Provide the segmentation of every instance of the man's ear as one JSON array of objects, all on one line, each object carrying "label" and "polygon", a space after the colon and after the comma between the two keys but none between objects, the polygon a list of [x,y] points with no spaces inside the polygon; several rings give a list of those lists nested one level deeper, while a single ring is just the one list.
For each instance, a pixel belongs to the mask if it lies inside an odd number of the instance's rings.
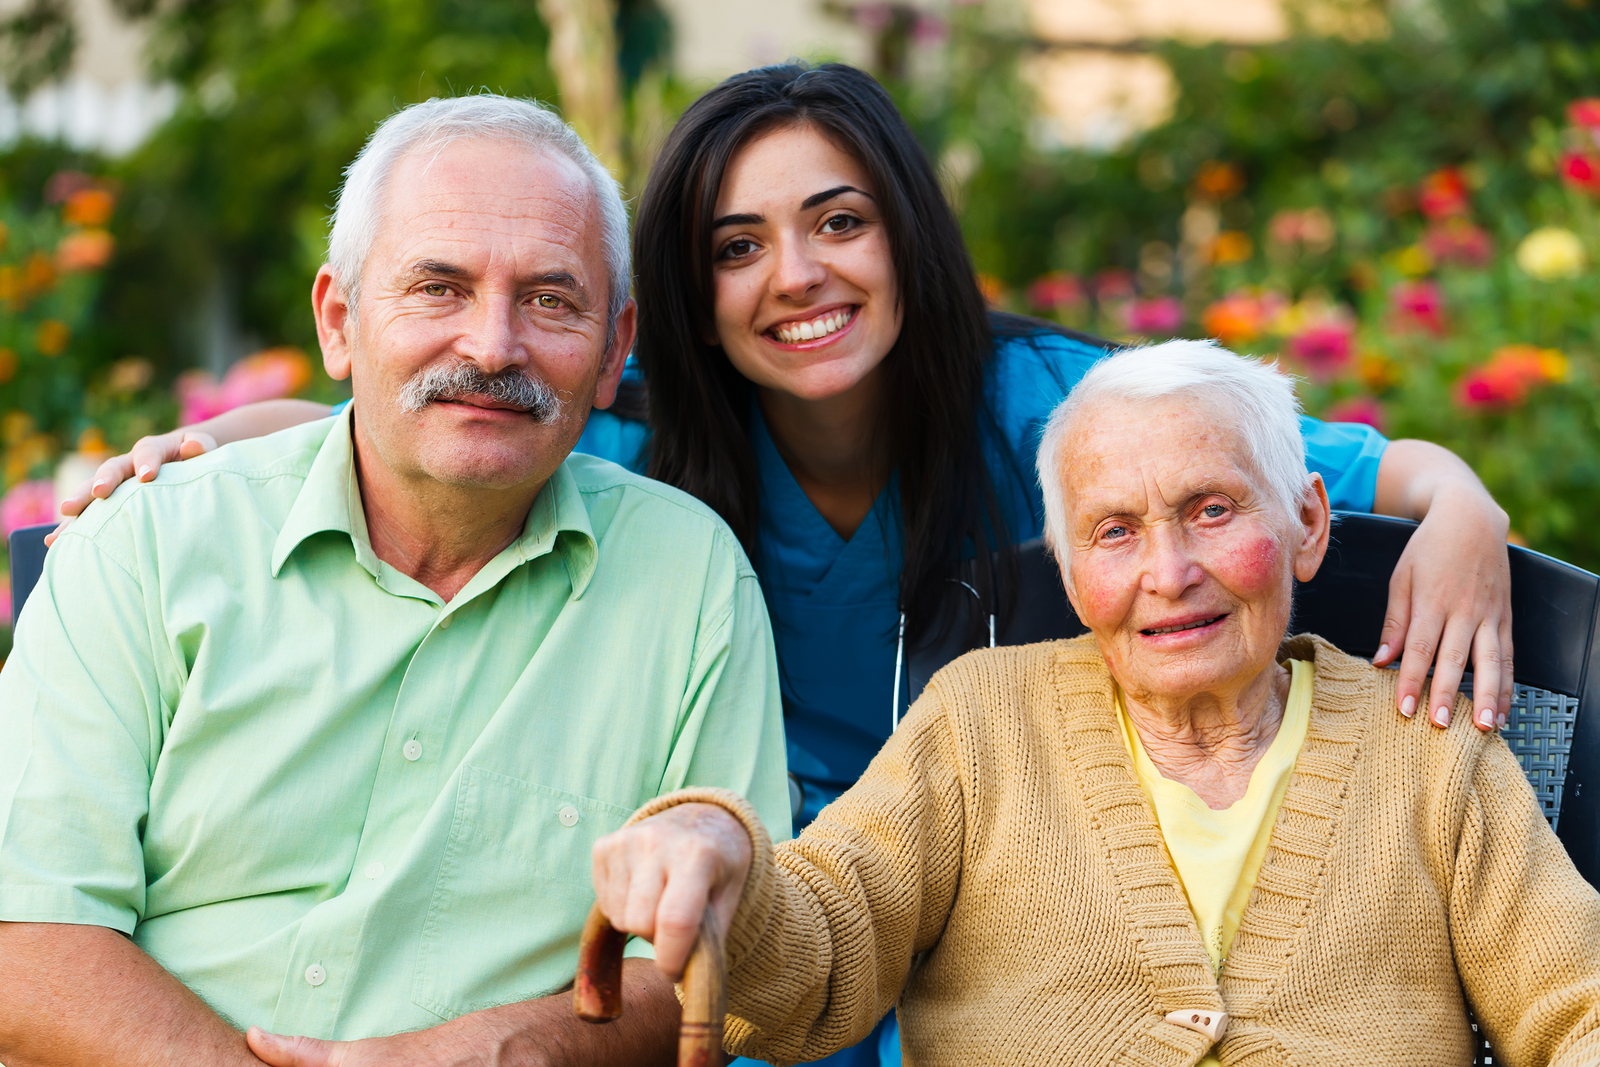
[{"label": "man's ear", "polygon": [[330,265],[324,263],[319,269],[313,284],[312,300],[314,316],[325,369],[332,379],[341,380],[349,376],[351,369],[351,352],[353,339],[350,335],[353,325],[348,304]]},{"label": "man's ear", "polygon": [[1327,549],[1331,533],[1331,507],[1322,476],[1313,472],[1301,496],[1298,518],[1304,531],[1294,555],[1294,570],[1296,578],[1303,582],[1311,580],[1319,569]]},{"label": "man's ear", "polygon": [[637,307],[634,300],[629,299],[618,317],[613,342],[604,354],[597,379],[593,407],[599,409],[609,408],[615,400],[625,362],[632,349],[637,333]]}]

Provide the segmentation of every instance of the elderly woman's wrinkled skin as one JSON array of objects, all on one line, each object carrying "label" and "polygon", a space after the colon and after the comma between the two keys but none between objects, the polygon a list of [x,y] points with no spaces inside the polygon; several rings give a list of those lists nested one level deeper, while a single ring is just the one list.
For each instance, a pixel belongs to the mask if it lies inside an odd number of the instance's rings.
[{"label": "elderly woman's wrinkled skin", "polygon": [[1081,620],[1093,632],[1149,755],[1164,774],[1189,786],[1213,807],[1226,808],[1245,793],[1252,770],[1275,736],[1288,690],[1289,673],[1274,661],[1291,614],[1293,581],[1312,578],[1320,564],[1329,536],[1329,504],[1319,476],[1312,475],[1292,515],[1267,490],[1221,405],[1191,397],[1096,406],[1093,422],[1075,426],[1060,469],[1068,518],[1067,544],[1056,545],[1068,594]]}]

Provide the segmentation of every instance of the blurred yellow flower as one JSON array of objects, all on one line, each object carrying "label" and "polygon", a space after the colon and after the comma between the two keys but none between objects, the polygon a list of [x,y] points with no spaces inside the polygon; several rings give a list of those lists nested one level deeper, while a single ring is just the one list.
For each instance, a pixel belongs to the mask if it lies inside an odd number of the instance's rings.
[{"label": "blurred yellow flower", "polygon": [[148,360],[137,357],[127,357],[116,362],[108,369],[107,386],[116,394],[131,394],[141,391],[149,385],[153,377],[154,369]]},{"label": "blurred yellow flower", "polygon": [[11,447],[30,434],[34,428],[34,422],[31,416],[23,411],[14,409],[0,416],[0,444]]},{"label": "blurred yellow flower", "polygon": [[79,434],[77,445],[77,452],[95,456],[109,456],[115,453],[107,442],[102,431],[99,427],[91,425]]},{"label": "blurred yellow flower", "polygon": [[5,455],[4,480],[8,485],[28,478],[36,468],[48,462],[55,453],[55,442],[49,435],[34,433],[24,438],[11,447]]},{"label": "blurred yellow flower", "polygon": [[1544,227],[1531,232],[1518,246],[1515,257],[1520,268],[1532,277],[1544,281],[1574,276],[1581,272],[1586,264],[1586,254],[1582,242],[1573,232],[1560,227]]},{"label": "blurred yellow flower", "polygon": [[1411,245],[1398,252],[1394,258],[1394,265],[1401,273],[1409,277],[1418,277],[1429,273],[1433,268],[1433,260],[1426,250],[1417,245]]},{"label": "blurred yellow flower", "polygon": [[47,356],[56,356],[64,352],[71,337],[71,330],[65,323],[54,319],[47,319],[40,323],[36,329],[34,339],[36,347]]},{"label": "blurred yellow flower", "polygon": [[1381,392],[1397,384],[1400,379],[1399,367],[1392,359],[1379,352],[1365,352],[1360,357],[1358,365],[1358,374],[1363,383],[1373,392]]},{"label": "blurred yellow flower", "polygon": [[18,365],[16,353],[12,349],[5,347],[0,347],[0,385],[10,381],[15,375]]}]

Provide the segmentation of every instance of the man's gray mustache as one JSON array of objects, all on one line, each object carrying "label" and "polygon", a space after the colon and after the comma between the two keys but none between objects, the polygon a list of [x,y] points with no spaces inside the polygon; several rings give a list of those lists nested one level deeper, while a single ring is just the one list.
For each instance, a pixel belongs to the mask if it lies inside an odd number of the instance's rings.
[{"label": "man's gray mustache", "polygon": [[511,368],[489,376],[470,360],[430,366],[418,372],[401,390],[398,400],[403,412],[416,413],[432,402],[476,395],[525,410],[535,422],[548,424],[560,420],[563,409],[563,400],[554,388],[537,376]]}]

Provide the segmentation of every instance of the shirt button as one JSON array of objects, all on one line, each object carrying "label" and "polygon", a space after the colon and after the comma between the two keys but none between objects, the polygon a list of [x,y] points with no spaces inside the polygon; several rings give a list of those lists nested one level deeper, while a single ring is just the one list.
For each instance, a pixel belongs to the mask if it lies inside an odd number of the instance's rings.
[{"label": "shirt button", "polygon": [[406,742],[402,748],[402,752],[405,759],[409,761],[417,761],[422,756],[422,746],[419,740],[413,739]]},{"label": "shirt button", "polygon": [[366,867],[364,871],[364,876],[370,880],[375,880],[381,877],[384,873],[384,865],[380,862],[373,862]]},{"label": "shirt button", "polygon": [[452,623],[453,615],[447,615],[439,621],[438,625],[440,629],[448,629]]},{"label": "shirt button", "polygon": [[559,820],[563,826],[571,827],[577,824],[580,818],[580,812],[573,806],[569,804],[563,806],[559,811],[558,816]]},{"label": "shirt button", "polygon": [[317,964],[312,964],[305,971],[304,976],[307,983],[313,987],[321,986],[326,980],[327,975],[323,967]]}]

